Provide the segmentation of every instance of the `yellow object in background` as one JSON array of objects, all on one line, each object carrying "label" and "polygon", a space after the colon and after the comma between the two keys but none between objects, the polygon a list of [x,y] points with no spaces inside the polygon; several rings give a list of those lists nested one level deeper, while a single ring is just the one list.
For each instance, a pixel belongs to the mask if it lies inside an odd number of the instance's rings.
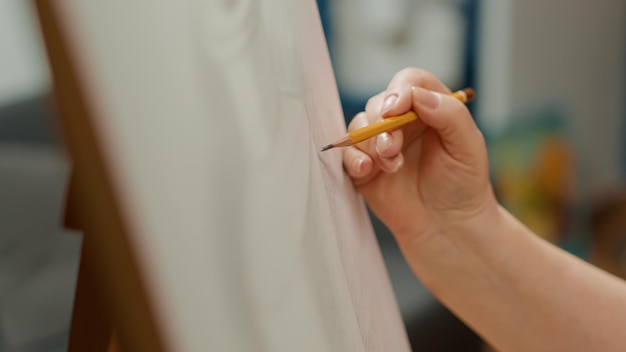
[{"label": "yellow object in background", "polygon": [[590,236],[589,219],[589,206],[585,196],[584,185],[579,181],[583,179],[577,172],[574,143],[567,132],[566,121],[556,109],[535,110],[516,115],[511,125],[499,135],[487,137],[493,183],[499,200],[508,210],[542,238],[559,245],[579,255],[586,253],[586,244]]}]

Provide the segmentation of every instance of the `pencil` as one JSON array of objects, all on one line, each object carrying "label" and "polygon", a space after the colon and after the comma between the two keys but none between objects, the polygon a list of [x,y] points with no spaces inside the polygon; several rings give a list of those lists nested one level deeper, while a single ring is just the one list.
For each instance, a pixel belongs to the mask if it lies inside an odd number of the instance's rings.
[{"label": "pencil", "polygon": [[[410,111],[401,115],[386,118],[382,121],[375,123],[354,131],[348,132],[345,136],[321,149],[322,152],[336,147],[348,147],[373,137],[384,132],[388,132],[399,128],[418,119],[417,113]],[[450,94],[454,97],[464,103],[468,103],[474,99],[475,94],[473,88],[465,88]]]}]

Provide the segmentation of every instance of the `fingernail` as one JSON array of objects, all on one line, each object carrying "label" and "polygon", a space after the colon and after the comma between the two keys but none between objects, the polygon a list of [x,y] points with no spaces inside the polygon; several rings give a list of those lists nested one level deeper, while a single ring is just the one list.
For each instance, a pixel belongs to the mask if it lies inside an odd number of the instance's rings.
[{"label": "fingernail", "polygon": [[404,155],[400,154],[395,158],[394,163],[392,168],[392,172],[396,172],[403,166],[404,160],[403,156]]},{"label": "fingernail", "polygon": [[362,158],[357,158],[353,163],[353,168],[356,175],[360,175],[362,170],[363,162],[364,164],[364,159]]},{"label": "fingernail", "polygon": [[421,106],[425,108],[432,109],[436,109],[440,102],[440,95],[431,91],[421,88],[413,86],[411,88],[414,102]]},{"label": "fingernail", "polygon": [[380,112],[381,115],[388,111],[395,103],[397,100],[398,96],[396,94],[392,94],[388,96],[387,96],[384,101],[382,106]]},{"label": "fingernail", "polygon": [[390,173],[394,173],[398,171],[403,165],[404,161],[404,158],[402,154],[398,154],[395,158],[391,159],[385,158],[381,159],[386,166],[388,170]]},{"label": "fingernail", "polygon": [[390,134],[386,132],[383,133],[377,136],[376,145],[376,150],[378,154],[382,156],[383,153],[388,149],[389,149],[392,143]]}]

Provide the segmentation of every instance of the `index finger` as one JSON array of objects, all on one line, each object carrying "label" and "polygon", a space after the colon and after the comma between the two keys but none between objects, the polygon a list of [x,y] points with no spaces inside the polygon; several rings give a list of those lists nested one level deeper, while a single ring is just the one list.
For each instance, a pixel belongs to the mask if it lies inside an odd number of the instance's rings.
[{"label": "index finger", "polygon": [[450,89],[446,86],[433,74],[425,70],[414,68],[407,68],[396,73],[390,82],[385,92],[387,96],[395,95],[397,98],[395,104],[385,111],[381,116],[386,117],[400,115],[412,109],[413,100],[412,91],[413,86],[424,88],[429,90],[446,94],[451,94]]}]

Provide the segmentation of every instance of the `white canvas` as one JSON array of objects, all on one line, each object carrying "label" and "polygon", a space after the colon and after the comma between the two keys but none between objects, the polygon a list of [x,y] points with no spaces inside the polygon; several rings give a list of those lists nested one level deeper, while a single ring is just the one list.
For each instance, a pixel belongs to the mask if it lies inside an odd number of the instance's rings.
[{"label": "white canvas", "polygon": [[100,1],[58,0],[57,5],[93,116],[117,197],[130,224],[130,236],[156,308],[156,316],[170,351],[407,351],[409,347],[377,243],[363,205],[342,168],[340,150],[320,154],[319,149],[346,131],[315,1],[271,0]]}]

